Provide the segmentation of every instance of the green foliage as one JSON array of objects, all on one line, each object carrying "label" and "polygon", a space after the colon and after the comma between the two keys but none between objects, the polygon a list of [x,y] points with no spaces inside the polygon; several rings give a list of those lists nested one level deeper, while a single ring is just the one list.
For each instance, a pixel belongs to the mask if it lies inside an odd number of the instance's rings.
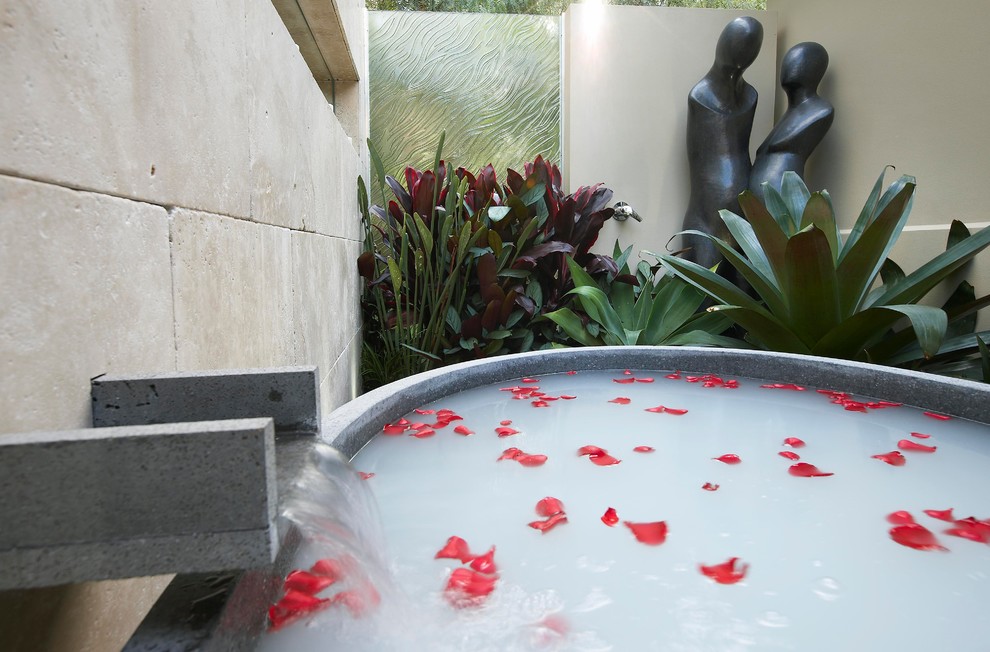
[{"label": "green foliage", "polygon": [[[443,12],[462,12],[559,15],[564,12],[573,0],[366,0],[367,10],[385,10]],[[766,10],[766,0],[609,0],[609,4],[622,5],[756,10]]]},{"label": "green foliage", "polygon": [[[888,363],[906,343],[916,342],[924,358],[932,358],[940,350],[949,325],[944,309],[917,304],[928,292],[990,244],[990,227],[971,236],[958,233],[946,251],[907,276],[885,261],[907,221],[915,187],[914,178],[903,176],[882,193],[882,172],[848,237],[842,240],[827,191],[811,194],[796,173],[785,173],[780,193],[765,184],[765,206],[748,190],[739,196],[745,219],[725,210],[720,214],[740,251],[721,239],[696,231],[684,232],[710,239],[762,301],[755,299],[714,272],[671,255],[658,255],[664,265],[717,302],[711,309],[727,316],[746,331],[748,340],[764,349]],[[905,319],[907,327],[896,328]]]},{"label": "green foliage", "polygon": [[705,295],[675,276],[663,275],[654,283],[654,271],[644,262],[640,263],[635,276],[631,275],[627,263],[632,247],[622,252],[616,243],[614,257],[621,268],[615,282],[605,291],[568,256],[567,262],[576,287],[568,293],[577,296],[578,300],[574,310],[565,306],[544,316],[558,325],[574,340],[584,345],[682,345],[748,347],[744,342],[719,335],[731,325],[731,321],[717,313],[697,313]]},{"label": "green foliage", "polygon": [[560,170],[540,157],[525,166],[523,175],[508,169],[505,183],[499,183],[490,164],[475,175],[460,167],[451,174],[441,156],[444,137],[440,138],[432,170],[405,169],[405,186],[386,174],[374,145],[369,143],[373,167],[384,195],[386,185],[394,198],[387,207],[370,206],[363,178],[358,180],[359,201],[366,233],[364,249],[358,260],[358,270],[365,282],[362,304],[366,344],[362,369],[367,388],[443,364],[549,346],[566,341],[566,335],[552,323],[538,318],[571,300],[568,293],[574,284],[564,258],[571,256],[582,273],[607,285],[619,269],[611,257],[589,252],[606,220],[613,215],[608,205],[612,192],[600,185],[580,188],[570,196],[562,194]]}]

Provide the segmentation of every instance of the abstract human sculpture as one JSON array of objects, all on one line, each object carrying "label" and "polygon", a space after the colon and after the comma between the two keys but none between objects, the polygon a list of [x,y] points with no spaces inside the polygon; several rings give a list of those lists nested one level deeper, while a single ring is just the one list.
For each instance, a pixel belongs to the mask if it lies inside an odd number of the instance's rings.
[{"label": "abstract human sculpture", "polygon": [[[762,44],[763,32],[762,24],[751,16],[733,19],[723,30],[716,46],[715,60],[710,70],[691,90],[688,101],[687,141],[691,188],[689,204],[682,228],[713,234],[727,241],[732,239],[718,213],[721,208],[739,212],[737,196],[749,186],[751,167],[749,144],[758,96],[756,89],[743,79],[743,72],[756,60]],[[684,256],[688,259],[709,268],[722,259],[718,251],[708,239],[684,234],[682,243],[688,250]]]},{"label": "abstract human sculpture", "polygon": [[784,171],[793,171],[803,178],[806,161],[812,152],[824,137],[833,122],[835,108],[816,92],[828,66],[828,54],[824,47],[815,42],[805,42],[793,46],[787,53],[782,61],[780,75],[781,85],[787,95],[788,107],[781,119],[774,127],[757,151],[751,174],[749,187],[762,201],[763,195],[762,183],[767,182],[779,191]]}]

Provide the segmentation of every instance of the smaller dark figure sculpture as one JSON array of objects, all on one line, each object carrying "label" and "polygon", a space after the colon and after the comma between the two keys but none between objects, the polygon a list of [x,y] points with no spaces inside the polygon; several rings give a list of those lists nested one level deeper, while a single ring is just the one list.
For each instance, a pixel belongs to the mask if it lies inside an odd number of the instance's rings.
[{"label": "smaller dark figure sculpture", "polygon": [[[757,90],[743,79],[743,72],[757,59],[763,40],[763,26],[753,17],[742,17],[733,20],[724,28],[717,43],[715,60],[710,70],[691,90],[688,101],[687,143],[691,186],[690,200],[682,228],[707,232],[731,242],[731,237],[719,216],[719,210],[726,209],[739,213],[737,195],[749,186],[751,166],[749,143],[757,101]],[[709,268],[722,259],[718,250],[709,240],[696,236],[683,236],[683,246],[690,248],[684,257]]]},{"label": "smaller dark figure sculpture", "polygon": [[815,42],[806,42],[795,45],[787,52],[781,64],[781,85],[788,97],[788,107],[781,119],[774,127],[757,151],[748,187],[763,201],[763,183],[767,182],[779,191],[784,171],[793,171],[803,178],[806,161],[812,152],[824,137],[833,122],[834,110],[831,104],[816,93],[828,65],[828,54],[824,47]]}]

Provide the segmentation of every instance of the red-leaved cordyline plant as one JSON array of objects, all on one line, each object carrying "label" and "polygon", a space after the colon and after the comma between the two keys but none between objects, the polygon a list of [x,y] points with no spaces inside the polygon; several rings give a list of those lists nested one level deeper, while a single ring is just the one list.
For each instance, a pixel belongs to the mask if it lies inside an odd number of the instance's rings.
[{"label": "red-leaved cordyline plant", "polygon": [[432,367],[468,359],[541,348],[569,340],[551,321],[537,319],[573,300],[567,294],[574,286],[566,260],[569,255],[583,270],[605,285],[615,282],[619,269],[612,257],[589,252],[606,220],[612,216],[611,191],[599,184],[564,195],[559,168],[540,157],[523,166],[523,174],[508,169],[503,183],[489,164],[474,175],[463,167],[454,169],[441,159],[443,135],[431,170],[405,169],[404,185],[386,173],[374,146],[369,143],[373,166],[384,197],[386,185],[393,196],[386,207],[370,206],[363,178],[358,180],[359,200],[366,232],[365,248],[358,260],[358,269],[365,282],[362,303],[365,327],[364,372],[366,389]]}]

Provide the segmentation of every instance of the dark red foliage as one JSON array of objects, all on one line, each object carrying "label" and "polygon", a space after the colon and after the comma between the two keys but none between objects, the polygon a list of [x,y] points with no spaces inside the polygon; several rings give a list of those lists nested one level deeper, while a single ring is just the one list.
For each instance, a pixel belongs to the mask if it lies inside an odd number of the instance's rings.
[{"label": "dark red foliage", "polygon": [[749,568],[749,564],[742,564],[737,568],[736,563],[739,558],[733,557],[724,562],[716,565],[707,566],[705,565],[698,565],[702,574],[720,584],[734,584],[742,580]]}]

